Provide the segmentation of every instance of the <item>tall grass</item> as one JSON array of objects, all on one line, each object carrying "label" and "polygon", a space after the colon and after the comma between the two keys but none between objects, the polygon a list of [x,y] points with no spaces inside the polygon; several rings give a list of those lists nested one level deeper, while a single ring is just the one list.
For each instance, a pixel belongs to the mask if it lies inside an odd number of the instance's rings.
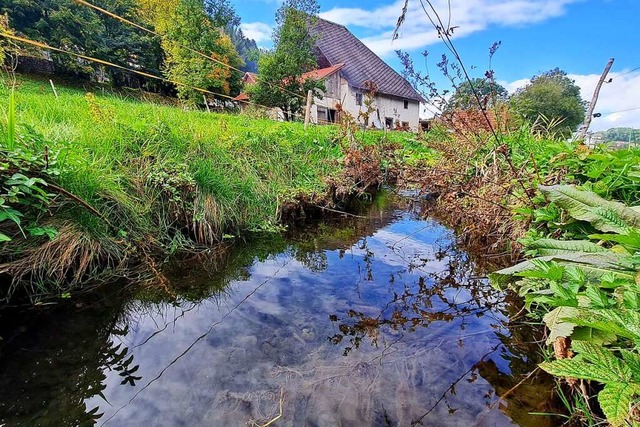
[{"label": "tall grass", "polygon": [[[284,207],[298,200],[327,196],[330,182],[337,180],[344,166],[338,128],[318,127],[305,131],[301,124],[277,122],[227,114],[212,114],[147,103],[125,96],[58,85],[58,99],[53,95],[46,81],[21,76],[14,93],[3,87],[0,115],[8,118],[6,140],[36,153],[46,153],[59,172],[50,182],[76,197],[55,195],[48,215],[31,216],[31,220],[60,230],[56,242],[44,242],[42,238],[23,241],[14,233],[13,250],[6,245],[0,249],[0,272],[25,281],[46,281],[52,276],[49,265],[59,270],[53,277],[57,283],[70,278],[80,283],[103,265],[120,266],[128,264],[127,260],[158,260],[173,252],[216,244],[226,235],[237,235],[248,230],[273,230]],[[367,136],[366,144],[380,144],[389,137],[373,133]],[[54,248],[70,257],[64,263],[56,260]],[[61,243],[85,249],[68,251],[55,245]]]}]

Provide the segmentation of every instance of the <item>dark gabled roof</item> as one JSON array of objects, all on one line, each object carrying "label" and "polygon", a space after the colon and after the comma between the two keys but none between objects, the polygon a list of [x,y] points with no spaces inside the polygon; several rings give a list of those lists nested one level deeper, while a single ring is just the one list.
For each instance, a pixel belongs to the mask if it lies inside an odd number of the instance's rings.
[{"label": "dark gabled roof", "polygon": [[418,101],[424,100],[410,83],[383,61],[356,37],[344,26],[319,18],[313,24],[311,31],[317,38],[316,43],[316,54],[321,67],[344,63],[341,73],[351,86],[365,90],[365,82],[370,80],[376,84],[378,92],[388,95]]}]

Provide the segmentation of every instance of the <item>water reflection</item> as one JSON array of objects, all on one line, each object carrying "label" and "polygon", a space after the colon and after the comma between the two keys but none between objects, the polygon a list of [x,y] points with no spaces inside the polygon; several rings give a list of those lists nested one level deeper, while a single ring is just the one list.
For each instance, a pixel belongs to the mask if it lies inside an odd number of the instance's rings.
[{"label": "water reflection", "polygon": [[[510,305],[482,279],[474,276],[473,264],[466,254],[456,251],[452,233],[434,221],[424,221],[389,199],[381,199],[370,207],[366,218],[342,218],[325,225],[309,224],[284,237],[254,242],[213,257],[188,260],[177,266],[170,278],[179,300],[147,289],[134,297],[126,295],[72,314],[50,314],[42,333],[35,327],[1,347],[2,390],[14,389],[14,393],[0,396],[0,425],[100,425],[115,426],[170,425],[262,425],[276,418],[278,426],[405,426],[421,423],[425,425],[553,425],[548,418],[531,417],[527,412],[548,400],[543,392],[523,397],[517,390],[501,402],[497,396],[512,388],[535,365],[505,322]],[[26,377],[38,379],[18,387]]]}]

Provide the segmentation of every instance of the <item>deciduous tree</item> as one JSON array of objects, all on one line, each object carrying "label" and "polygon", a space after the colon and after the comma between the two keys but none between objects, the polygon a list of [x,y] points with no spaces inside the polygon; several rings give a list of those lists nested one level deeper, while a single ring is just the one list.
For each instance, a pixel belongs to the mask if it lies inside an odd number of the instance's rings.
[{"label": "deciduous tree", "polygon": [[576,85],[574,80],[570,79],[564,71],[557,68],[532,78],[528,85],[518,90],[512,98],[515,109],[523,118],[532,122],[536,121],[539,117],[543,117],[549,125],[551,131],[557,132],[566,138],[584,121],[585,111],[585,104],[580,95],[580,88]]},{"label": "deciduous tree", "polygon": [[508,96],[507,90],[499,84],[487,78],[475,78],[470,81],[465,81],[459,85],[447,104],[447,110],[452,110],[461,109],[465,110],[472,109],[479,109],[478,101],[472,89],[472,84],[479,98],[484,107],[490,107],[499,103],[507,100]]},{"label": "deciduous tree", "polygon": [[314,0],[286,0],[276,13],[276,19],[277,27],[274,33],[274,50],[264,53],[259,60],[258,65],[259,78],[258,83],[249,89],[252,100],[259,104],[274,107],[279,107],[284,113],[286,119],[292,119],[304,104],[307,91],[312,90],[317,94],[323,87],[323,83],[310,79],[301,79],[304,73],[317,68],[317,63],[314,53],[315,40],[310,31],[310,26],[313,25],[319,11],[318,3]]}]

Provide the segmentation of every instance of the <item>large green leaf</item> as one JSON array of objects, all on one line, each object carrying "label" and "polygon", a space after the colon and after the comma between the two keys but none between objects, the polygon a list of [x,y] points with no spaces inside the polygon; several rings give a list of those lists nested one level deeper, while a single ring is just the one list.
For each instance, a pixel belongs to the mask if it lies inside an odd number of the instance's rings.
[{"label": "large green leaf", "polygon": [[572,318],[565,319],[580,326],[585,326],[616,334],[617,336],[627,338],[633,341],[636,345],[640,345],[640,312],[633,310],[619,308],[617,309],[581,309],[578,315]]},{"label": "large green leaf", "polygon": [[580,326],[576,326],[572,334],[571,335],[571,339],[573,342],[578,341],[586,341],[591,342],[595,344],[602,345],[614,343],[616,339],[616,335],[608,331],[605,331],[589,327]]},{"label": "large green leaf", "polygon": [[534,249],[542,256],[567,254],[580,252],[585,253],[602,253],[609,252],[608,249],[591,242],[584,240],[579,240],[567,241],[551,239],[538,239],[528,244],[526,249]]},{"label": "large green leaf", "polygon": [[[586,252],[568,253],[538,257],[536,260],[545,261],[554,261],[566,266],[573,266],[579,268],[592,277],[599,277],[610,272],[625,279],[634,280],[635,278],[636,265],[626,256],[608,251],[606,252],[592,253]],[[525,261],[514,266],[500,270],[489,275],[490,278],[494,284],[501,285],[511,280],[513,276],[518,276],[523,272],[537,268],[536,264],[531,261]]]},{"label": "large green leaf", "polygon": [[632,380],[631,368],[619,358],[609,349],[590,342],[579,341],[573,343],[572,348],[579,354],[582,359],[598,366],[607,368],[612,373],[618,376],[618,381],[627,382]]},{"label": "large green leaf", "polygon": [[547,196],[547,198],[566,210],[574,218],[591,223],[597,229],[606,232],[611,232],[623,234],[627,232],[629,227],[640,227],[640,212],[630,208],[621,203],[607,200],[592,192],[586,191],[570,185],[557,185],[553,186],[539,186],[540,190]]},{"label": "large green leaf", "polygon": [[597,381],[601,383],[609,383],[613,382],[628,383],[632,381],[633,376],[630,368],[623,360],[619,358],[610,350],[599,345],[592,343],[580,341],[575,341],[572,348],[579,354],[571,359],[564,359],[541,363],[540,367],[553,375],[564,377]]},{"label": "large green leaf", "polygon": [[[552,375],[567,378],[574,378],[595,381],[602,383],[617,382],[621,381],[618,374],[609,371],[605,366],[601,366],[586,362],[577,358],[571,359],[564,359],[541,363],[539,367]],[[624,382],[629,380],[622,380]]]},{"label": "large green leaf", "polygon": [[630,228],[627,235],[615,234],[594,234],[589,236],[590,239],[596,239],[606,241],[612,241],[618,243],[622,245],[628,250],[632,253],[640,250],[640,229],[634,228]]},{"label": "large green leaf", "polygon": [[598,401],[603,412],[612,427],[619,427],[625,425],[632,425],[627,423],[630,413],[631,408],[634,402],[634,397],[640,392],[640,388],[637,384],[621,383],[607,383],[604,388],[598,395]]},{"label": "large green leaf", "polygon": [[624,349],[621,349],[620,352],[622,355],[623,359],[628,366],[631,370],[632,376],[634,381],[640,384],[640,355],[637,351],[633,351]]},{"label": "large green leaf", "polygon": [[576,325],[572,323],[564,320],[568,318],[576,317],[580,311],[575,307],[560,306],[548,313],[542,318],[549,330],[549,335],[547,339],[547,344],[551,344],[559,337],[570,337]]}]

